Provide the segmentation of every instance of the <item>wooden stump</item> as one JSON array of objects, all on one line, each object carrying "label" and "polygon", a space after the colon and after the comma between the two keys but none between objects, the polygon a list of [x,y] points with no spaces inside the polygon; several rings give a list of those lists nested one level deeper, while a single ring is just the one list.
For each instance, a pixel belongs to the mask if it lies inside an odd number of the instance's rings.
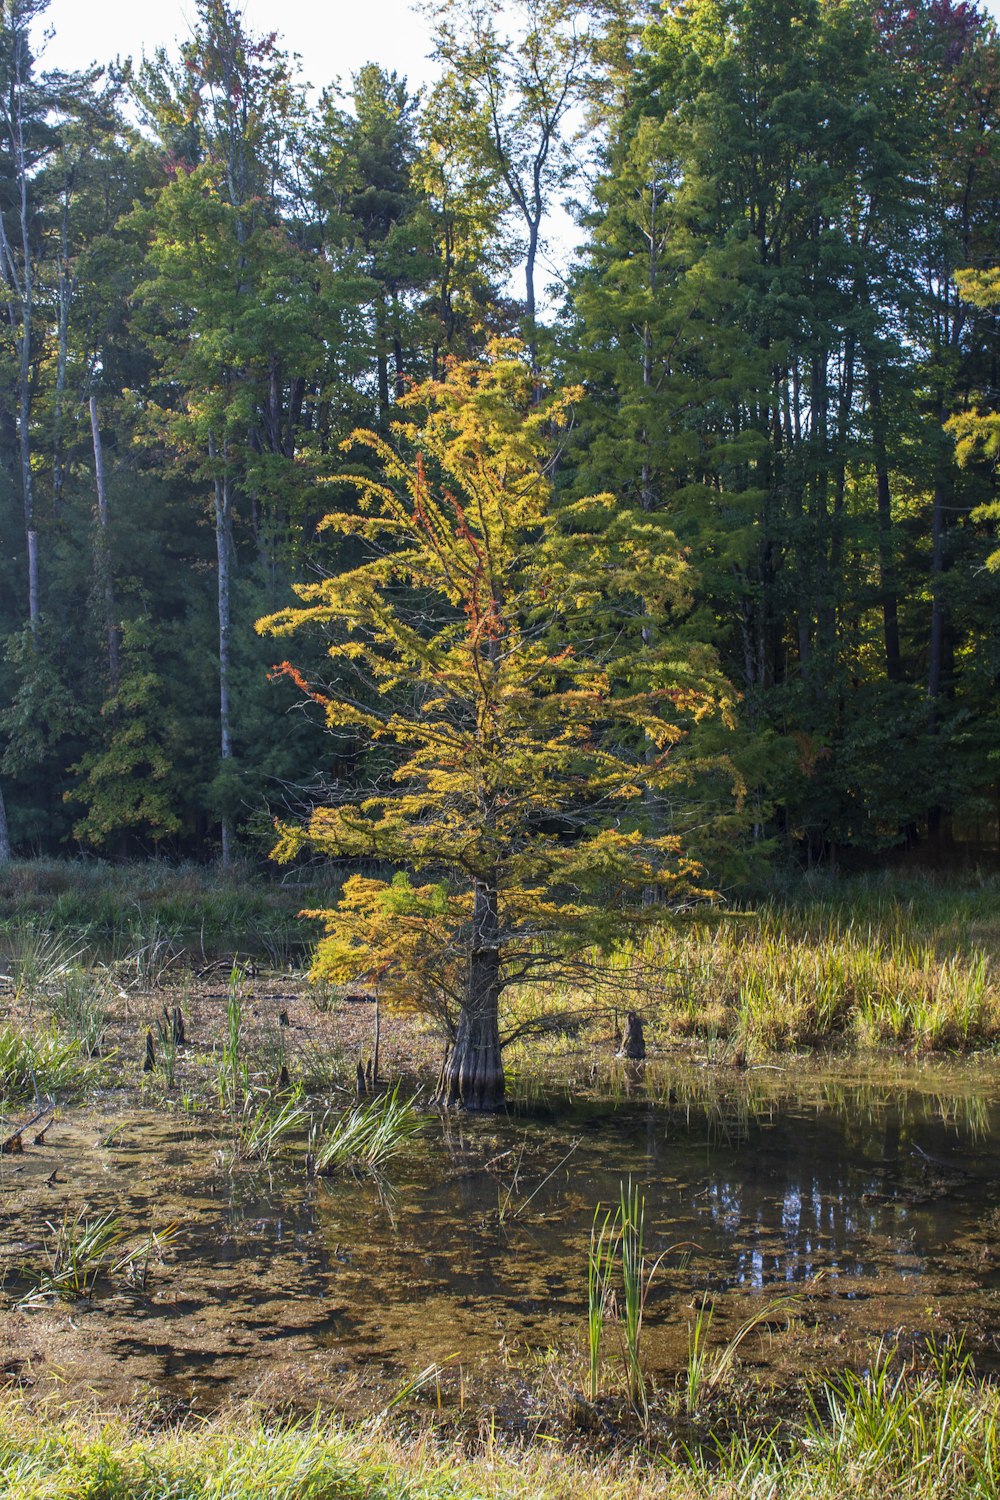
[{"label": "wooden stump", "polygon": [[617,1056],[631,1060],[643,1060],[646,1055],[646,1049],[642,1021],[636,1012],[629,1011],[626,1016],[624,1035]]}]

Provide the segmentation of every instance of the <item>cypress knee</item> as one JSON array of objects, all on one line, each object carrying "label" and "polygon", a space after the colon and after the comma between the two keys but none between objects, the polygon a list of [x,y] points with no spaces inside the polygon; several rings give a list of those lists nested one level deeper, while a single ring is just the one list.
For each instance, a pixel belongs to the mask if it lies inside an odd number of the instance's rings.
[{"label": "cypress knee", "polygon": [[642,1022],[637,1013],[630,1011],[626,1015],[625,1033],[617,1056],[631,1060],[643,1060],[646,1055],[646,1049]]}]

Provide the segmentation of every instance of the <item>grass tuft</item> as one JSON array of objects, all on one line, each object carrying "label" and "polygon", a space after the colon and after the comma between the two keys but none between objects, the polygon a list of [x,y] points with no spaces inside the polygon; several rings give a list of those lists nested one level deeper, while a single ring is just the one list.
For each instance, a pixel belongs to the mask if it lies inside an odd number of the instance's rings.
[{"label": "grass tuft", "polygon": [[377,1175],[408,1140],[421,1132],[422,1122],[413,1099],[399,1099],[398,1086],[390,1092],[357,1105],[334,1121],[328,1116],[313,1132],[310,1143],[310,1155],[315,1173],[322,1175],[344,1170]]}]

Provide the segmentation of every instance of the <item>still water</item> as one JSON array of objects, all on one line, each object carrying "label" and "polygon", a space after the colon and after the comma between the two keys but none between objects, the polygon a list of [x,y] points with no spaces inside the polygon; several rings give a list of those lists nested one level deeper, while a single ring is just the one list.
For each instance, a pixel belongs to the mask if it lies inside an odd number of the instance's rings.
[{"label": "still water", "polygon": [[647,1356],[653,1375],[670,1380],[684,1363],[694,1308],[708,1297],[717,1339],[725,1340],[748,1314],[772,1303],[782,1311],[767,1335],[745,1345],[745,1358],[761,1370],[832,1364],[882,1337],[928,1338],[962,1330],[981,1365],[1000,1361],[1000,1070],[991,1063],[839,1075],[802,1065],[742,1074],[658,1066],[655,1071],[574,1072],[515,1090],[510,1113],[501,1119],[427,1117],[423,1135],[392,1163],[384,1183],[344,1176],[312,1183],[303,1172],[303,1145],[294,1143],[268,1167],[227,1168],[218,1134],[180,1112],[138,1111],[112,1118],[92,1108],[61,1120],[42,1146],[0,1165],[0,1207],[10,1302],[24,1289],[16,1267],[30,1264],[63,1214],[116,1212],[138,1232],[175,1222],[178,1237],[145,1296],[107,1289],[85,1304],[3,1314],[5,1348],[22,1350],[33,1371],[118,1399],[143,1394],[208,1407],[247,1394],[308,1404],[388,1392],[432,1361],[459,1363],[484,1390],[547,1349],[578,1362],[584,1351],[588,1245],[597,1204],[614,1205],[630,1179],[645,1197],[647,1258],[661,1261],[647,1307]]}]

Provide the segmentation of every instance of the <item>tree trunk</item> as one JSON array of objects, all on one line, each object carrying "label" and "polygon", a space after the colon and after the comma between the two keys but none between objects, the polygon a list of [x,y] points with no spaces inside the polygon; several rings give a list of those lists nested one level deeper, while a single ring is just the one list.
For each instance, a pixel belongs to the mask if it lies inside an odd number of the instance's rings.
[{"label": "tree trunk", "polygon": [[455,1107],[479,1111],[498,1110],[504,1105],[505,1085],[499,1035],[498,1010],[501,982],[498,898],[494,887],[477,880],[474,898],[472,950],[470,956],[467,1000],[463,1006],[453,1047],[442,1069],[437,1102],[447,1108]]},{"label": "tree trunk", "polygon": [[[29,428],[31,412],[30,383],[30,369],[26,355],[22,359],[18,416],[19,451],[26,541],[29,622],[33,635],[37,633],[40,614],[40,602],[38,548],[38,534],[36,526]],[[23,349],[28,350],[29,334],[25,333],[22,341]]]},{"label": "tree trunk", "polygon": [[120,681],[119,632],[115,617],[113,584],[109,540],[109,516],[97,398],[92,394],[88,400],[92,430],[97,498],[98,530],[96,543],[98,588],[102,602],[110,688],[113,695],[117,693]]},{"label": "tree trunk", "polygon": [[[224,763],[233,759],[230,701],[230,564],[232,523],[231,514],[231,484],[228,474],[214,477],[215,525],[217,556],[217,599],[219,642],[219,691],[220,759]],[[233,830],[231,815],[225,809],[221,819],[221,862],[224,869],[230,867],[233,851]],[[209,436],[209,451],[212,458],[216,457],[214,439]]]},{"label": "tree trunk", "polygon": [[877,375],[869,373],[869,392],[872,421],[873,452],[876,472],[876,495],[878,526],[879,575],[882,606],[886,674],[890,682],[900,682],[902,674],[895,569],[891,492],[881,396]]},{"label": "tree trunk", "polygon": [[526,311],[525,329],[531,367],[533,374],[538,372],[538,353],[535,281],[535,267],[539,241],[540,218],[529,219],[529,238],[525,265]]},{"label": "tree trunk", "polygon": [[0,865],[11,862],[12,856],[12,850],[10,842],[6,811],[2,790],[0,788]]},{"label": "tree trunk", "polygon": [[53,519],[59,521],[61,514],[66,466],[64,432],[64,407],[68,353],[68,322],[73,283],[70,273],[69,218],[71,182],[67,182],[63,195],[60,236],[60,250],[57,262],[57,357],[53,425],[53,476],[52,481]]}]

